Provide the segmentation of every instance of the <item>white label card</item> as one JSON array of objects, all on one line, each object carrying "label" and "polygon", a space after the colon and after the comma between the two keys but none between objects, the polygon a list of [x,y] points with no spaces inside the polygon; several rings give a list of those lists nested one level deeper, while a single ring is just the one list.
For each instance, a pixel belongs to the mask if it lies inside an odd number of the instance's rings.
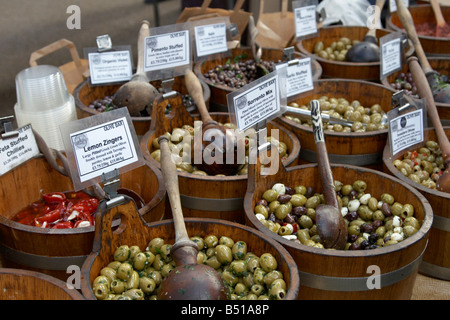
[{"label": "white label card", "polygon": [[184,30],[171,33],[152,36],[144,38],[146,44],[144,58],[145,56],[144,70],[145,72],[177,67],[190,64],[190,53],[189,30]]},{"label": "white label card", "polygon": [[383,44],[381,50],[381,54],[382,76],[386,76],[395,71],[402,69],[401,48],[401,41],[400,37],[390,41]]},{"label": "white label card", "polygon": [[219,24],[204,25],[195,27],[195,34],[197,55],[199,57],[227,51],[226,24],[224,23],[217,23]]},{"label": "white label card", "polygon": [[70,139],[73,149],[80,179],[81,183],[82,182],[98,177],[104,172],[109,172],[138,161],[138,156],[136,152],[129,126],[125,117],[112,121],[81,131],[70,134]]},{"label": "white label card", "polygon": [[94,52],[88,54],[90,72],[91,82],[93,84],[111,83],[129,81],[132,75],[132,64],[129,50],[122,51]]},{"label": "white label card", "polygon": [[295,22],[296,36],[297,38],[308,35],[317,33],[316,14],[316,5],[307,6],[303,7],[295,8],[294,12],[295,18]]},{"label": "white label card", "polygon": [[17,137],[1,140],[0,138],[0,176],[7,172],[13,169],[21,164],[38,155],[40,152],[35,139],[32,129],[31,124],[29,124],[16,130],[20,133]]},{"label": "white label card", "polygon": [[235,96],[233,99],[233,103],[235,107],[236,121],[239,132],[242,132],[277,113],[281,110],[279,82],[278,79],[279,75],[275,75],[239,95]]},{"label": "white label card", "polygon": [[397,117],[391,120],[389,124],[390,135],[392,155],[394,155],[403,150],[416,144],[423,142],[424,138],[423,127],[423,110],[419,108],[419,110],[408,113]]},{"label": "white label card", "polygon": [[308,57],[300,60],[295,64],[288,66],[288,63],[280,64],[276,66],[277,70],[283,67],[287,67],[287,79],[286,83],[287,87],[287,98],[304,92],[309,91],[314,89],[312,74],[311,63],[311,58]]},{"label": "white label card", "polygon": [[[397,11],[397,7],[396,2],[395,0],[390,0],[389,3],[390,12],[393,13],[391,12],[395,12]],[[406,7],[409,7],[409,0],[403,0],[403,4],[404,3]]]}]

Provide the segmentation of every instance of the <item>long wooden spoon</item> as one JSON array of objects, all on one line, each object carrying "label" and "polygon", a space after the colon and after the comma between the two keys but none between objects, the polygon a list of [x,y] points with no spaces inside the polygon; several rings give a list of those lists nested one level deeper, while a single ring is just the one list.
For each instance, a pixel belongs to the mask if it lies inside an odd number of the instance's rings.
[{"label": "long wooden spoon", "polygon": [[435,16],[436,22],[436,37],[444,37],[444,33],[443,35],[445,24],[446,26],[446,22],[443,16],[438,0],[430,0],[433,11]]},{"label": "long wooden spoon", "polygon": [[443,83],[441,76],[438,72],[434,71],[428,61],[425,53],[418,37],[411,14],[404,4],[402,0],[396,0],[398,16],[409,37],[415,48],[415,53],[418,58],[428,81],[428,83],[432,91],[432,95],[435,102],[450,103],[450,85]]},{"label": "long wooden spoon", "polygon": [[223,300],[227,299],[227,289],[219,273],[214,269],[204,264],[197,264],[198,246],[190,240],[185,226],[181,204],[176,166],[171,157],[171,152],[168,145],[169,141],[166,136],[162,136],[158,140],[161,150],[161,169],[165,179],[165,183],[168,194],[174,222],[176,241],[171,250],[171,255],[178,267],[171,271],[166,279],[162,281],[158,293],[158,299],[165,300]]},{"label": "long wooden spoon", "polygon": [[318,166],[320,178],[322,182],[323,191],[326,204],[317,206],[316,209],[316,223],[320,238],[325,248],[331,248],[340,250],[344,249],[347,242],[347,226],[340,211],[335,189],[334,182],[330,166],[323,132],[322,121],[320,110],[320,104],[318,100],[312,100],[310,103],[314,137],[316,145],[318,158]]},{"label": "long wooden spoon", "polygon": [[[237,173],[239,166],[237,154],[237,142],[233,134],[232,130],[227,130],[227,128],[213,120],[207,109],[203,96],[201,83],[195,74],[188,68],[185,74],[185,81],[187,89],[190,95],[196,103],[203,122],[201,136],[201,146],[198,142],[194,135],[193,144],[193,162],[199,170],[204,171],[210,175],[224,174],[225,175],[233,175]],[[199,149],[202,155],[199,160],[195,155]],[[234,161],[227,161],[227,156]]]},{"label": "long wooden spoon", "polygon": [[127,107],[131,116],[138,117],[151,115],[152,111],[152,104],[154,99],[158,93],[158,91],[154,86],[149,83],[149,80],[144,71],[144,60],[145,38],[150,35],[149,28],[150,25],[148,21],[144,20],[141,26],[138,37],[137,48],[138,59],[136,73],[131,77],[130,81],[122,85],[116,92],[113,98],[113,104],[118,107]]}]

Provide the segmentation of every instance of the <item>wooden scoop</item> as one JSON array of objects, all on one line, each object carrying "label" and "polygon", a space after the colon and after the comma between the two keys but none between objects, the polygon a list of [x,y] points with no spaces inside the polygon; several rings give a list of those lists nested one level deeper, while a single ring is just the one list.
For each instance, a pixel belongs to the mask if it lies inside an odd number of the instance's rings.
[{"label": "wooden scoop", "polygon": [[445,37],[444,33],[443,33],[446,23],[441,10],[438,0],[430,0],[433,11],[435,16],[436,22],[436,37]]},{"label": "wooden scoop", "polygon": [[178,185],[178,176],[174,161],[172,161],[171,154],[168,144],[169,140],[166,136],[162,136],[158,140],[161,150],[161,168],[165,179],[165,183],[171,206],[173,216],[175,231],[175,243],[171,249],[171,255],[178,267],[171,271],[166,279],[161,282],[158,294],[158,299],[165,300],[223,300],[227,299],[227,289],[219,273],[212,268],[206,265],[197,263],[198,246],[189,239],[186,228],[181,207],[180,195]]},{"label": "wooden scoop", "polygon": [[[346,61],[351,62],[375,62],[380,61],[380,50],[377,44],[378,42],[376,35],[376,29],[374,25],[366,34],[362,41],[352,46],[348,51],[346,55]],[[385,0],[377,0],[375,5],[378,7],[375,11],[374,20],[374,24],[378,23],[380,18],[381,12],[384,6]]]},{"label": "wooden scoop", "polygon": [[148,21],[144,20],[139,31],[137,47],[138,51],[138,60],[136,73],[131,77],[130,81],[124,84],[118,89],[113,98],[113,104],[118,107],[127,107],[131,116],[136,117],[152,115],[152,104],[154,99],[158,93],[157,89],[149,83],[149,80],[144,71],[144,59],[145,37],[150,36],[149,27],[150,25]]},{"label": "wooden scoop", "polygon": [[[237,159],[237,143],[232,131],[221,125],[212,119],[207,109],[203,96],[201,84],[196,75],[188,68],[185,74],[185,81],[187,89],[190,95],[196,103],[203,122],[201,136],[201,157],[195,157],[196,151],[200,146],[196,138],[193,139],[193,148],[192,161],[198,169],[212,175],[222,174],[227,175],[232,175],[236,174],[240,165]],[[227,154],[230,159],[232,154],[233,163],[227,163]]]},{"label": "wooden scoop", "polygon": [[432,95],[435,102],[450,103],[450,84],[445,84],[439,73],[433,70],[428,61],[425,53],[418,37],[411,14],[404,4],[402,0],[396,0],[398,16],[409,37],[415,48],[415,53],[418,58],[427,79],[429,85],[432,91]]},{"label": "wooden scoop", "polygon": [[330,248],[340,250],[344,250],[348,239],[347,230],[347,226],[341,213],[337,199],[334,185],[334,181],[331,170],[327,153],[322,126],[322,120],[320,110],[320,104],[318,100],[312,100],[310,103],[314,137],[316,145],[318,158],[318,166],[320,178],[322,183],[324,196],[326,204],[316,207],[316,223],[321,241],[325,248]]},{"label": "wooden scoop", "polygon": [[412,57],[408,59],[409,69],[417,86],[420,97],[425,98],[426,100],[428,117],[430,117],[436,133],[444,161],[445,166],[445,170],[438,180],[436,186],[439,191],[450,193],[450,143],[443,129],[430,87],[427,84],[427,79],[423,71],[418,62],[416,57]]}]

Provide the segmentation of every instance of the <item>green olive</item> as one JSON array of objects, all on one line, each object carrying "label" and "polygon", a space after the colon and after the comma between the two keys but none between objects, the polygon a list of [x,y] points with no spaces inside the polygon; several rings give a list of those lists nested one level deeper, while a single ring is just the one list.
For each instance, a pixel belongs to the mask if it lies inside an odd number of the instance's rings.
[{"label": "green olive", "polygon": [[203,249],[205,246],[205,244],[202,238],[197,236],[193,236],[195,237],[191,237],[190,240],[197,244],[198,250],[203,250]]},{"label": "green olive", "polygon": [[121,279],[122,280],[127,280],[131,277],[133,269],[130,263],[124,262],[119,267],[117,271],[117,278]]},{"label": "green olive", "polygon": [[276,200],[278,196],[277,192],[275,190],[271,189],[267,190],[266,190],[263,195],[263,196],[261,197],[269,203]]},{"label": "green olive", "polygon": [[360,230],[359,226],[355,225],[351,225],[348,229],[348,234],[351,235],[358,235],[360,234]]},{"label": "green olive", "polygon": [[306,241],[310,239],[310,235],[308,231],[308,229],[301,229],[297,231],[297,239],[303,244],[305,244]]},{"label": "green olive", "polygon": [[282,205],[281,204],[278,200],[276,200],[269,203],[269,213],[274,213],[278,206]]},{"label": "green olive", "polygon": [[139,270],[139,271],[144,269],[147,262],[147,255],[145,254],[146,253],[141,252],[137,253],[133,260],[133,265],[134,269]]},{"label": "green olive", "polygon": [[219,240],[218,240],[217,236],[213,235],[209,235],[205,237],[204,240],[205,243],[208,248],[212,248],[216,246],[217,245]]},{"label": "green olive", "polygon": [[128,297],[132,300],[144,300],[144,294],[141,289],[130,289],[123,293],[124,296]]},{"label": "green olive", "polygon": [[123,293],[126,289],[126,282],[122,280],[118,279],[117,279],[112,282],[111,283],[111,289],[115,294],[119,294]]},{"label": "green olive", "polygon": [[403,205],[398,202],[394,202],[391,207],[391,213],[396,216],[400,216],[401,212],[402,214],[403,209]]},{"label": "green olive", "polygon": [[404,206],[403,204],[403,209],[400,215],[401,217],[401,218],[405,219],[408,218],[413,217],[414,213],[414,207],[410,204],[405,204]]},{"label": "green olive", "polygon": [[305,204],[305,207],[308,208],[315,208],[320,204],[320,200],[319,196],[313,196],[309,198],[308,198]]},{"label": "green olive", "polygon": [[353,189],[353,186],[348,184],[343,186],[342,187],[341,192],[344,196],[348,196]]},{"label": "green olive", "polygon": [[110,282],[114,281],[117,277],[117,271],[109,267],[105,267],[101,269],[100,274],[106,276],[110,281]]},{"label": "green olive", "polygon": [[207,265],[213,268],[213,269],[217,269],[221,267],[221,264],[218,259],[216,255],[212,255],[214,256],[209,257],[205,263]]},{"label": "green olive", "polygon": [[305,186],[301,185],[299,185],[294,188],[295,195],[296,194],[298,194],[305,195],[307,190]]},{"label": "green olive", "polygon": [[228,270],[226,270],[222,272],[221,276],[226,285],[233,287],[238,283],[239,279],[237,276]]},{"label": "green olive", "polygon": [[148,250],[155,255],[157,254],[161,247],[164,243],[164,240],[161,238],[154,238],[149,242],[148,246]]},{"label": "green olive", "polygon": [[219,244],[225,245],[231,248],[232,248],[234,244],[234,240],[229,237],[225,236],[221,236],[219,240]]},{"label": "green olive", "polygon": [[294,207],[302,206],[306,204],[307,198],[302,194],[295,194],[291,196],[291,200],[290,201]]},{"label": "green olive", "polygon": [[323,50],[324,46],[323,42],[322,41],[318,41],[320,42],[315,43],[314,48],[314,53],[316,53],[316,54]]},{"label": "green olive", "polygon": [[217,256],[217,260],[223,265],[227,265],[231,263],[233,261],[233,257],[231,248],[226,245],[217,245],[215,248],[215,255]]},{"label": "green olive", "polygon": [[276,270],[278,266],[277,262],[274,256],[270,253],[263,253],[260,257],[260,265],[262,269],[266,272],[270,272]]},{"label": "green olive", "polygon": [[394,202],[394,197],[392,195],[385,193],[384,192],[381,196],[381,201],[382,201],[390,205],[392,205]]},{"label": "green olive", "polygon": [[299,218],[298,222],[301,226],[303,228],[311,228],[313,224],[313,223],[312,219],[308,216],[307,215],[303,215]]},{"label": "green olive", "polygon": [[105,300],[109,293],[109,289],[106,284],[102,283],[98,283],[100,284],[96,284],[93,288],[93,292],[95,296],[98,300]]},{"label": "green olive", "polygon": [[269,212],[269,211],[267,207],[263,205],[260,205],[256,206],[254,210],[255,214],[259,214],[258,213],[263,215],[267,220]]},{"label": "green olive", "polygon": [[285,217],[286,219],[287,214],[290,213],[289,207],[285,204],[282,204],[278,206],[275,211],[275,215],[278,219],[283,220]]},{"label": "green olive", "polygon": [[243,241],[236,241],[232,248],[232,252],[234,259],[241,260],[239,259],[244,259],[246,254],[247,254],[247,244]]},{"label": "green olive", "polygon": [[114,260],[122,262],[128,260],[130,257],[131,253],[130,249],[128,245],[122,245],[117,248],[114,253]]},{"label": "green olive", "polygon": [[147,277],[143,277],[139,278],[139,289],[141,289],[144,294],[150,294],[154,292],[157,286],[155,281],[154,280],[154,279]]}]

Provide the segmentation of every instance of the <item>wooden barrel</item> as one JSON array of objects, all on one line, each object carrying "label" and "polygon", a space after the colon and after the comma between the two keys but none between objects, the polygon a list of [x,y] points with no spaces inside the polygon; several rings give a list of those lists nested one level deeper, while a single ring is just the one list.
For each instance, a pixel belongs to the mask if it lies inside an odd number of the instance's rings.
[{"label": "wooden barrel", "polygon": [[[440,37],[424,36],[418,34],[418,38],[427,56],[450,56],[450,37]],[[437,23],[431,5],[426,4],[424,5],[415,5],[408,8],[415,24],[420,24],[428,22],[433,23]],[[403,30],[403,26],[396,11],[386,18],[386,28],[395,31]],[[441,11],[447,23],[449,23],[450,7],[441,5]]]},{"label": "wooden barrel", "polygon": [[[228,104],[226,96],[230,93],[235,91],[236,89],[223,85],[213,83],[208,79],[204,77],[204,74],[213,69],[219,65],[225,65],[229,59],[233,59],[233,57],[244,57],[240,60],[245,61],[253,58],[252,49],[243,47],[245,48],[237,48],[232,50],[232,57],[227,57],[219,59],[215,59],[209,60],[205,58],[198,61],[194,67],[194,71],[198,78],[209,86],[211,92],[210,109],[213,111],[228,112]],[[277,61],[283,58],[283,50],[279,49],[263,48],[261,60],[272,61]],[[316,80],[320,78],[322,73],[322,69],[319,63],[312,58],[311,68],[313,80]],[[307,56],[296,52],[295,57],[299,59],[305,58]]]},{"label": "wooden barrel", "polygon": [[[364,132],[349,132],[351,133],[324,131],[326,139],[330,162],[335,163],[348,164],[382,169],[382,155],[386,142],[388,130],[383,130]],[[310,91],[289,99],[288,104],[295,102],[301,105],[309,105],[309,101],[315,99],[325,96],[340,98],[345,98],[350,102],[354,100],[359,100],[362,106],[369,107],[377,103],[381,105],[382,109],[386,112],[391,109],[391,104],[392,92],[381,85],[360,80],[340,79],[322,79],[315,82],[313,91]],[[286,114],[274,120],[285,126],[297,136],[301,145],[300,160],[308,162],[317,162],[316,153],[316,148],[312,128],[298,123],[292,120],[286,119]]]},{"label": "wooden barrel", "polygon": [[4,268],[0,268],[0,291],[0,300],[85,300],[81,293],[80,293],[75,289],[69,289],[66,283],[58,279],[45,274],[27,270]]},{"label": "wooden barrel", "polygon": [[[359,26],[332,26],[326,27],[319,30],[318,36],[311,38],[301,40],[296,45],[297,49],[302,53],[315,58],[320,64],[322,68],[322,78],[334,78],[357,79],[380,82],[380,62],[371,62],[363,63],[340,61],[336,61],[325,59],[314,53],[314,45],[321,40],[326,48],[343,37],[347,37],[351,40],[362,40],[368,31],[368,28]],[[378,39],[392,32],[391,30],[383,29],[376,29],[376,36]],[[413,46],[409,46],[405,56],[410,56],[414,51]]]},{"label": "wooden barrel", "polygon": [[[428,245],[424,255],[423,260],[419,271],[424,274],[437,278],[450,281],[450,194],[428,188],[411,180],[405,176],[393,165],[393,161],[397,159],[403,159],[405,151],[398,153],[394,157],[390,157],[389,140],[383,153],[384,171],[395,176],[403,182],[418,190],[429,202],[433,210],[434,215],[433,222],[430,232]],[[426,141],[431,140],[437,141],[437,137],[433,128],[429,128],[424,131],[424,146]],[[450,127],[443,128],[450,139]]]},{"label": "wooden barrel", "polygon": [[[432,69],[444,75],[450,75],[450,56],[448,57],[428,57],[427,59]],[[436,102],[436,106],[442,123],[445,127],[450,125],[450,103]],[[402,70],[382,79],[381,81],[384,86],[393,92],[397,92],[397,90],[393,89],[391,85],[395,80],[401,72],[406,73],[410,70],[407,64],[405,64]]]},{"label": "wooden barrel", "polygon": [[[79,119],[101,113],[88,107],[95,100],[104,98],[106,96],[113,96],[115,92],[122,86],[117,84],[113,85],[93,86],[90,85],[89,78],[75,88],[74,93],[75,102],[77,109],[77,115]],[[140,138],[149,130],[150,126],[151,116],[146,117],[131,117],[136,133]],[[184,77],[175,77],[172,89],[182,94],[182,95],[187,94],[187,90],[185,86]],[[201,82],[206,106],[209,107],[210,91],[209,87],[202,81]],[[161,88],[161,81],[156,81],[151,83],[157,88]],[[196,107],[191,107],[187,109],[190,112],[196,112]]]},{"label": "wooden barrel", "polygon": [[[247,182],[247,175],[223,176],[202,176],[184,172],[179,172],[178,177],[181,201],[185,217],[200,217],[221,219],[235,222],[244,223],[243,199],[245,194]],[[151,128],[144,136],[141,141],[141,149],[146,159],[154,166],[160,167],[160,164],[150,155],[154,150],[152,144],[153,140],[167,132],[171,132],[175,128],[181,128],[184,124],[194,126],[194,121],[199,121],[202,119],[197,115],[191,115],[181,108],[177,107],[177,103],[170,99],[165,101],[173,106],[172,112],[167,115],[162,112],[154,112]],[[278,129],[279,136],[279,140],[287,144],[288,157],[283,164],[287,166],[297,164],[298,158],[300,151],[300,143],[294,134],[281,125],[274,122],[269,122],[267,126],[269,136],[272,129]],[[218,113],[210,113],[212,118],[220,123],[230,122],[228,113]],[[159,106],[158,110],[165,110],[165,108]]]},{"label": "wooden barrel", "polygon": [[[37,156],[0,177],[0,253],[3,267],[19,268],[41,272],[63,280],[70,276],[66,272],[68,266],[77,265],[81,268],[82,263],[92,250],[92,246],[94,235],[94,227],[67,229],[52,229],[35,227],[21,224],[11,220],[14,215],[29,204],[40,199],[42,193],[70,191],[74,189],[71,179],[51,168],[45,158]],[[143,199],[146,204],[139,210],[146,221],[159,221],[164,217],[166,192],[161,172],[147,163],[145,165],[121,175],[121,187],[133,191]]]},{"label": "wooden barrel", "polygon": [[[81,270],[81,290],[86,299],[96,299],[92,291],[92,284],[102,268],[108,265],[113,259],[115,249],[121,245],[126,245],[130,246],[137,245],[141,250],[145,250],[150,240],[158,237],[164,239],[165,243],[175,244],[175,232],[172,220],[164,220],[159,222],[145,223],[133,210],[129,210],[124,205],[112,209],[101,216],[97,217],[95,241],[92,252],[85,261]],[[204,237],[211,234],[229,237],[235,241],[246,241],[248,252],[252,252],[259,256],[265,252],[270,253],[274,256],[278,264],[278,270],[282,272],[287,286],[285,300],[294,300],[298,294],[299,282],[298,272],[295,263],[287,250],[273,240],[265,237],[258,231],[241,224],[216,219],[196,218],[184,218],[188,235]],[[120,214],[122,223],[114,233],[111,229],[111,221],[115,214]]]},{"label": "wooden barrel", "polygon": [[[411,203],[414,207],[414,214],[419,221],[423,221],[421,228],[412,236],[394,245],[370,250],[329,250],[322,248],[311,247],[288,240],[271,231],[256,218],[254,211],[257,201],[261,199],[264,192],[272,187],[276,183],[282,183],[288,186],[303,185],[321,193],[322,187],[317,164],[312,164],[283,168],[273,175],[262,177],[258,164],[249,167],[249,182],[244,204],[247,225],[254,227],[264,234],[266,238],[274,239],[283,245],[290,253],[296,262],[301,280],[301,284],[298,298],[304,300],[379,300],[410,299],[412,294],[415,280],[422,257],[426,247],[428,234],[433,218],[433,212],[427,200],[415,189],[392,176],[371,169],[347,165],[331,165],[333,177],[345,184],[352,183],[357,180],[364,180],[367,184],[366,192],[379,199],[382,193],[386,192],[390,194],[401,203]],[[372,288],[376,276],[380,288]]]}]

